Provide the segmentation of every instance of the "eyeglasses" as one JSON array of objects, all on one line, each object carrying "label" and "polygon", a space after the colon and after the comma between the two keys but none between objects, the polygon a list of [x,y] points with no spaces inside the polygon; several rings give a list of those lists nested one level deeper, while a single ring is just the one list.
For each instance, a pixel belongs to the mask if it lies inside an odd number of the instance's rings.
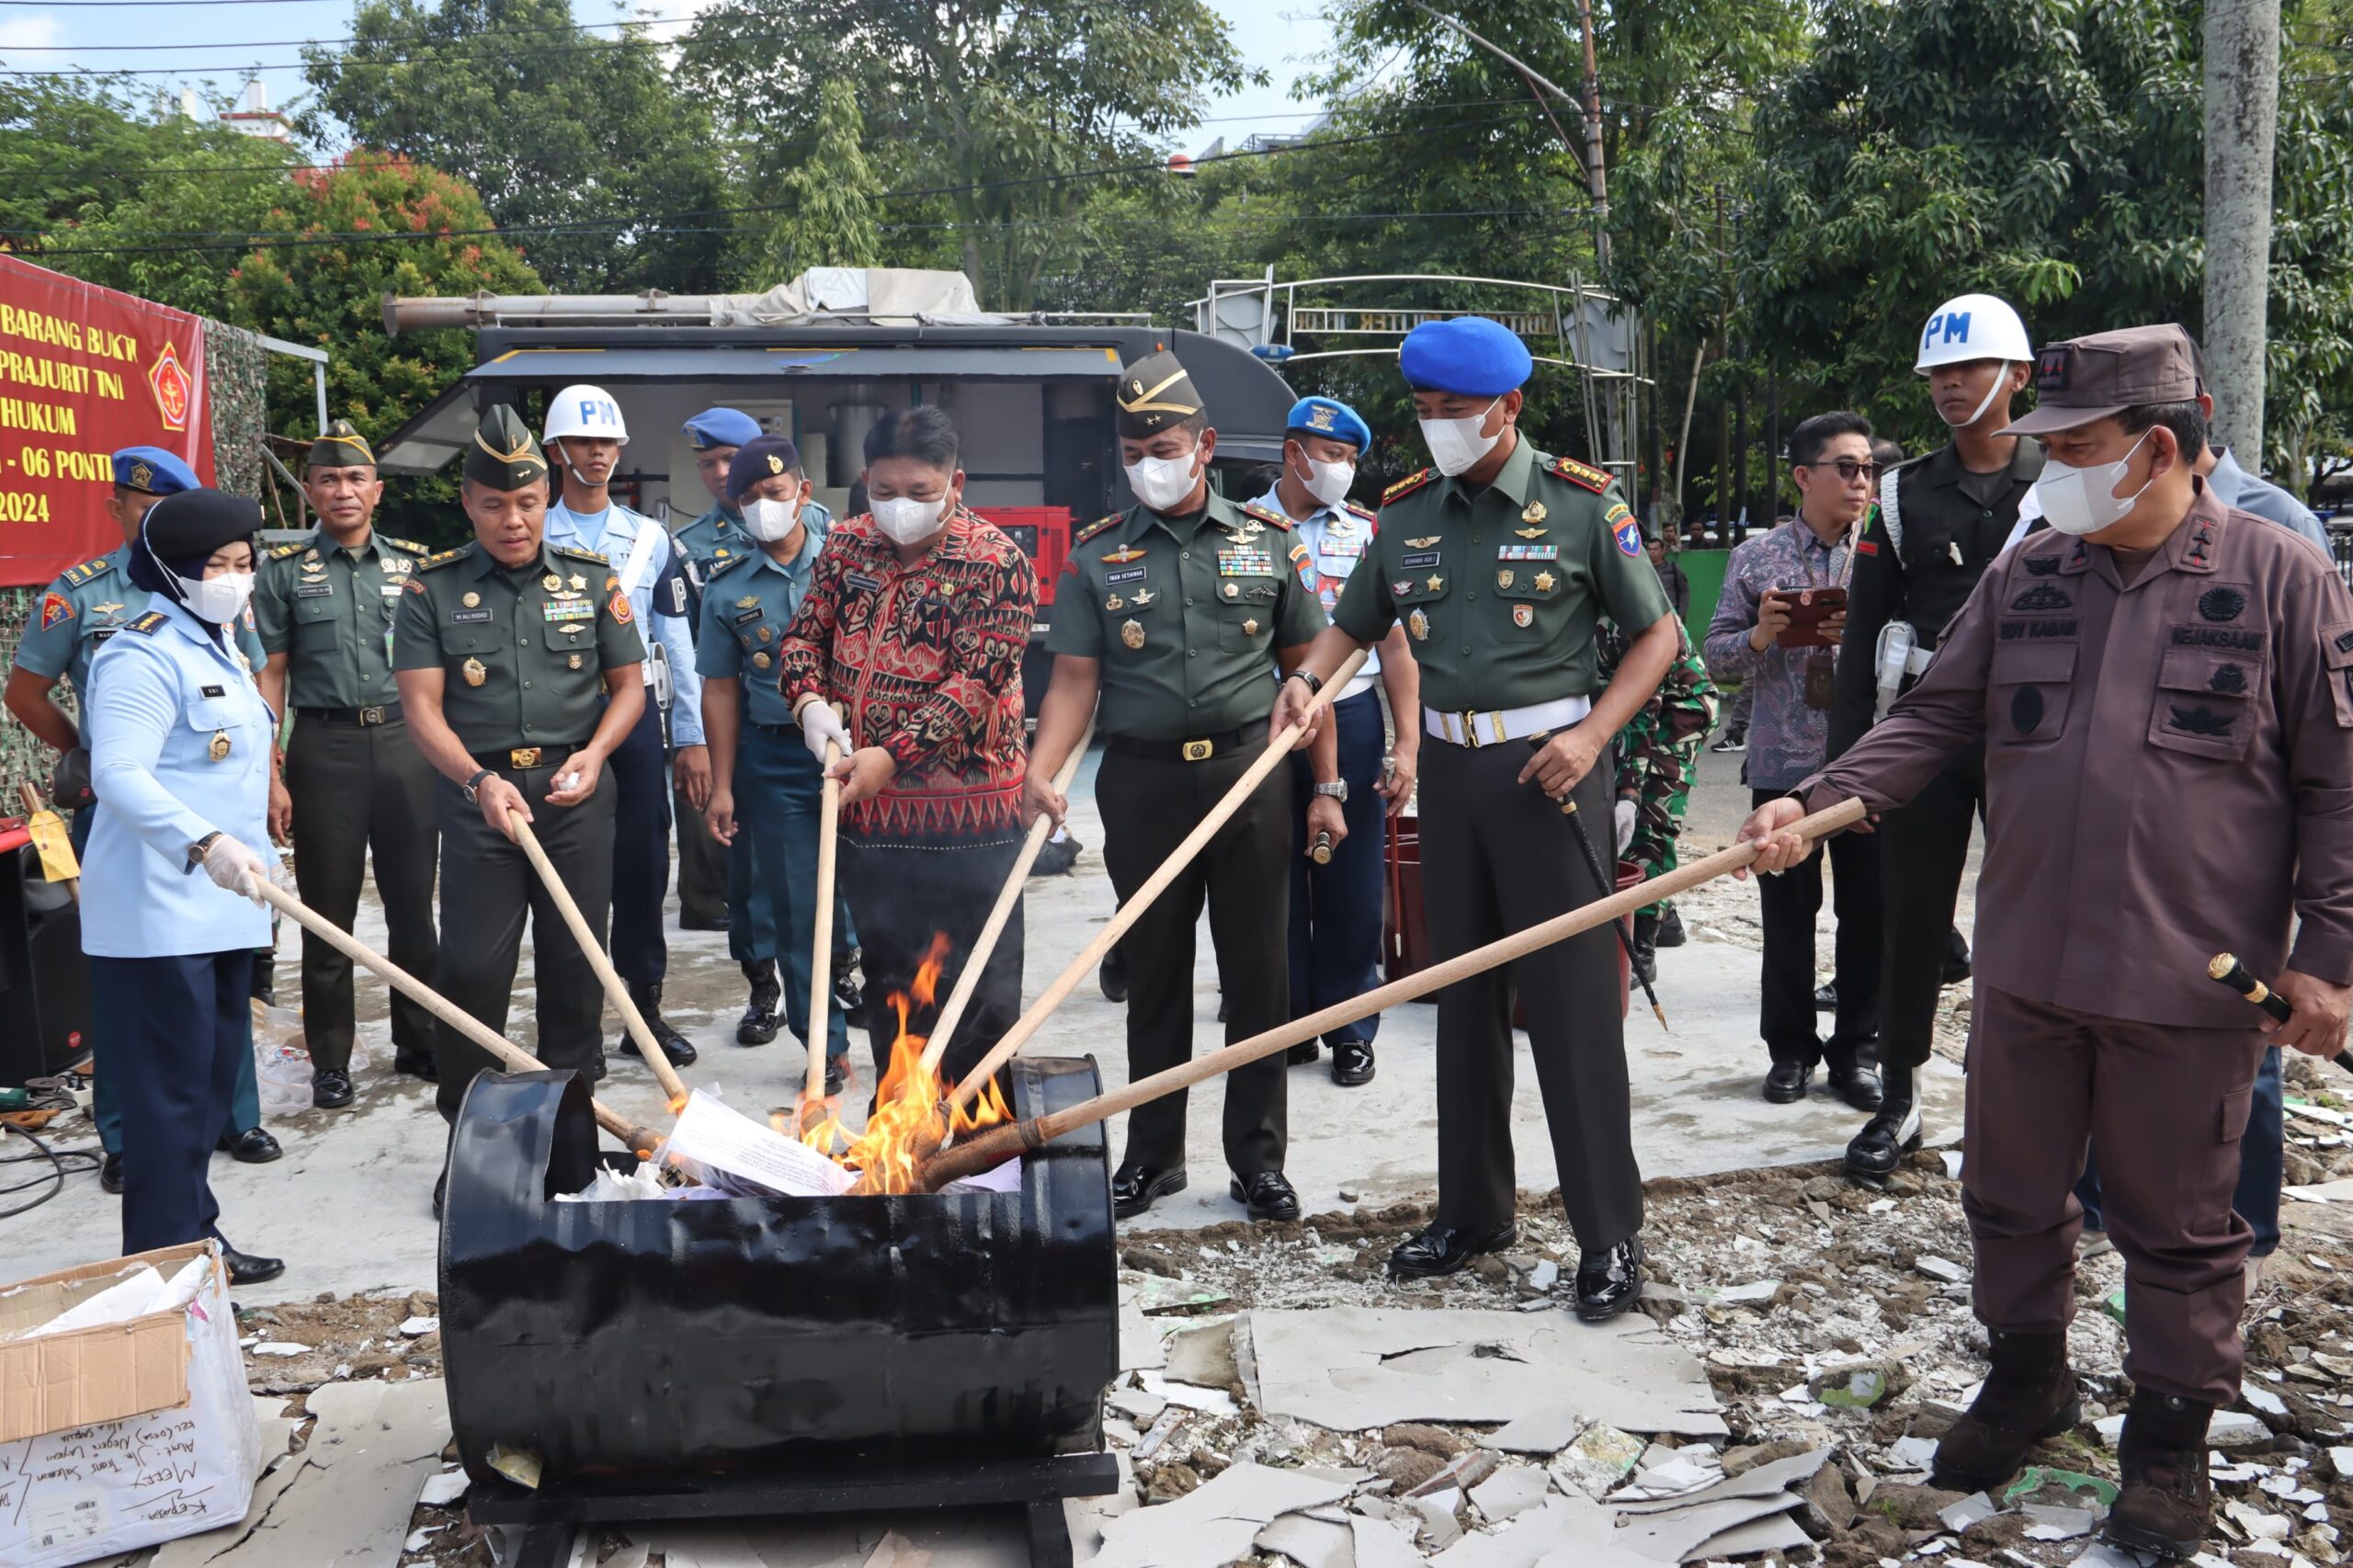
[{"label": "eyeglasses", "polygon": [[1817,469],[1824,468],[1834,468],[1841,482],[1851,484],[1858,480],[1876,477],[1880,471],[1879,465],[1873,462],[1837,459],[1835,462],[1800,465],[1796,466]]}]

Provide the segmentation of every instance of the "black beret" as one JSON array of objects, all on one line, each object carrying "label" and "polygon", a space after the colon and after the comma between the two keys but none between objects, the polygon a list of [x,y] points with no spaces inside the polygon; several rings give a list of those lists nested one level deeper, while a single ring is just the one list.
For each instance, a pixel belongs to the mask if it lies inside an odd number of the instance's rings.
[{"label": "black beret", "polygon": [[491,489],[513,492],[549,476],[549,468],[539,446],[511,405],[494,404],[484,415],[461,465],[462,477]]},{"label": "black beret", "polygon": [[337,419],[329,426],[327,432],[313,442],[309,451],[307,464],[309,468],[359,466],[376,467],[377,460],[369,445],[348,420]]},{"label": "black beret", "polygon": [[263,516],[257,500],[199,487],[165,495],[146,513],[142,525],[142,536],[153,556],[165,562],[202,561],[227,544],[250,539],[263,527]]},{"label": "black beret", "polygon": [[772,476],[786,474],[800,465],[800,456],[792,440],[783,436],[763,435],[743,443],[731,461],[725,483],[726,498],[731,504],[738,501],[756,485]]},{"label": "black beret", "polygon": [[1183,366],[1171,352],[1159,350],[1124,368],[1115,394],[1118,434],[1131,438],[1146,437],[1183,422],[1202,411],[1203,403]]}]

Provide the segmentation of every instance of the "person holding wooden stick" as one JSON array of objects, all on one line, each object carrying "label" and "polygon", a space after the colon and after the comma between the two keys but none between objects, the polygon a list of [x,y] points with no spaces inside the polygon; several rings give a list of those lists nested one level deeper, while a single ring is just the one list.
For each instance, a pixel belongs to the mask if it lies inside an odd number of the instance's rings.
[{"label": "person holding wooden stick", "polygon": [[[1532,358],[1517,335],[1486,318],[1461,317],[1415,327],[1399,355],[1435,464],[1386,492],[1370,556],[1342,594],[1334,621],[1283,685],[1270,725],[1279,733],[1347,654],[1404,623],[1422,675],[1421,853],[1428,930],[1440,962],[1606,895],[1579,848],[1564,803],[1602,824],[1612,820],[1611,741],[1653,695],[1680,648],[1677,627],[1632,515],[1607,472],[1537,451],[1516,427]],[[1643,1192],[1631,1143],[1615,933],[1604,925],[1442,991],[1438,1016],[1438,1207],[1435,1223],[1392,1253],[1390,1271],[1407,1278],[1451,1274],[1517,1239],[1510,1107],[1512,1085],[1511,994],[1519,993],[1547,1112],[1564,1206],[1582,1251],[1574,1283],[1578,1315],[1596,1322],[1626,1311],[1641,1292]],[[1595,624],[1604,615],[1629,633],[1628,648],[1606,687],[1598,675]]]},{"label": "person holding wooden stick", "polygon": [[[1106,754],[1095,792],[1105,825],[1107,870],[1125,903],[1259,757],[1275,689],[1270,666],[1293,667],[1325,621],[1322,606],[1285,559],[1292,524],[1279,513],[1227,502],[1210,484],[1215,436],[1182,363],[1164,350],[1126,367],[1116,390],[1118,440],[1137,505],[1077,534],[1048,642],[1056,664],[1040,711],[1028,782],[1031,812],[1063,822],[1066,803],[1051,781],[1098,708]],[[1231,1044],[1289,1019],[1287,943],[1291,821],[1290,779],[1275,769],[1120,941],[1128,970],[1129,1074],[1139,1078],[1191,1058],[1195,926],[1207,901]],[[1230,1074],[1224,1088],[1223,1142],[1234,1197],[1254,1218],[1297,1219],[1299,1199],[1281,1170],[1286,1150],[1285,1068],[1279,1060],[1256,1062]],[[1186,1096],[1178,1093],[1140,1108],[1129,1119],[1127,1149],[1111,1182],[1115,1214],[1126,1218],[1184,1188]]]},{"label": "person holding wooden stick", "polygon": [[[1026,717],[1019,665],[1035,618],[1036,581],[1029,558],[1006,534],[965,508],[957,429],[942,408],[924,404],[884,417],[864,437],[870,513],[836,524],[781,646],[779,684],[815,754],[831,739],[845,754],[831,770],[842,782],[841,879],[863,949],[864,1008],[879,1085],[902,1022],[887,999],[911,991],[938,935],[949,943],[938,995],[946,998],[1022,847]],[[942,1061],[950,1082],[962,1075],[1021,1014],[1022,916],[1017,901],[969,1004],[969,1017]],[[927,1035],[934,1014],[918,1010],[905,1019],[909,1032]]]},{"label": "person holding wooden stick", "polygon": [[[438,988],[465,1012],[504,1035],[526,915],[534,933],[540,1058],[551,1067],[601,1076],[601,984],[509,824],[510,810],[529,821],[560,878],[596,930],[602,931],[611,902],[615,786],[603,763],[637,724],[644,697],[640,667],[645,655],[630,603],[603,555],[546,544],[542,529],[550,490],[548,464],[512,408],[498,404],[486,414],[462,462],[460,496],[476,541],[429,558],[409,575],[395,625],[394,669],[413,738],[441,777],[436,804],[442,855]],[[438,1108],[451,1122],[476,1072],[496,1064],[489,1053],[444,1022],[438,1030]]]}]

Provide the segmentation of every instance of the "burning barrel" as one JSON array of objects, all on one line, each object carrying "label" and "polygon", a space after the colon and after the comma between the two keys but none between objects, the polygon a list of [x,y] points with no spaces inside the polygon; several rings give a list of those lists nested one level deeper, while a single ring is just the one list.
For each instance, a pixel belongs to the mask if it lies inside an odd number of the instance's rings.
[{"label": "burning barrel", "polygon": [[[629,1485],[858,1464],[1049,1459],[1099,1448],[1101,1394],[1117,1371],[1116,1256],[1103,1127],[1084,1128],[1026,1158],[1017,1191],[844,1198],[555,1202],[589,1184],[599,1157],[586,1084],[571,1073],[481,1074],[465,1098],[453,1135],[440,1270],[440,1324],[451,1424],[470,1477],[491,1485],[493,1448],[538,1455],[545,1485],[607,1478]],[[1100,1092],[1092,1060],[1018,1058],[1002,1074],[1014,1114],[1025,1118],[1078,1104]]]}]

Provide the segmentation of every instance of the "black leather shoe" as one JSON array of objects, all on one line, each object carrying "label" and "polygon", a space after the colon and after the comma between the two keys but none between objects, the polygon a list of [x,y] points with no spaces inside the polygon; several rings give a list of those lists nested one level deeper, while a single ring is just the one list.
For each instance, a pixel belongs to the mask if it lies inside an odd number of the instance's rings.
[{"label": "black leather shoe", "polygon": [[447,1176],[446,1172],[438,1177],[434,1187],[431,1202],[432,1214],[437,1222],[442,1220],[446,1196]]},{"label": "black leather shoe", "polygon": [[1814,994],[1814,1007],[1817,1012],[1835,1012],[1837,1005],[1836,981],[1819,985]]},{"label": "black leather shoe", "polygon": [[[661,1014],[662,986],[659,983],[631,983],[627,987],[629,997],[642,1017],[647,1028],[672,1065],[681,1067],[694,1064],[698,1055],[696,1050]],[[629,1056],[642,1056],[636,1041],[625,1027],[618,1043],[619,1050]]]},{"label": "black leather shoe", "polygon": [[1764,1083],[1763,1096],[1768,1102],[1778,1104],[1795,1103],[1805,1096],[1813,1071],[1812,1064],[1783,1061],[1773,1063]]},{"label": "black leather shoe", "polygon": [[1345,1041],[1334,1047],[1332,1074],[1335,1083],[1345,1087],[1360,1086],[1373,1080],[1376,1071],[1373,1049],[1368,1042]]},{"label": "black leather shoe", "polygon": [[1670,903],[1662,906],[1658,923],[1656,945],[1659,949],[1673,949],[1685,945],[1688,937],[1678,912],[1674,904]]},{"label": "black leather shoe", "polygon": [[1575,1277],[1576,1315],[1584,1322],[1598,1323],[1619,1315],[1633,1304],[1642,1291],[1643,1246],[1639,1237],[1632,1237],[1599,1254],[1582,1254]]},{"label": "black leather shoe", "polygon": [[1972,953],[1968,942],[1956,928],[1949,928],[1946,941],[1946,954],[1939,985],[1948,986],[1967,983],[1972,979],[1973,969]]},{"label": "black leather shoe", "polygon": [[236,1162],[250,1164],[272,1163],[282,1157],[284,1152],[277,1140],[263,1128],[256,1127],[232,1138],[224,1135],[215,1143],[218,1151],[230,1153]]},{"label": "black leather shoe", "polygon": [[1845,1150],[1844,1164],[1847,1172],[1869,1185],[1881,1185],[1900,1164],[1904,1155],[1922,1146],[1922,1119],[1916,1098],[1908,1091],[1887,1096]]},{"label": "black leather shoe", "polygon": [[824,1078],[824,1092],[827,1096],[836,1096],[842,1093],[847,1085],[848,1077],[848,1062],[847,1055],[829,1057]]},{"label": "black leather shoe", "polygon": [[1637,915],[1631,941],[1631,965],[1634,977],[1643,983],[1655,985],[1657,973],[1655,954],[1657,947],[1658,923],[1656,916],[1648,915]]},{"label": "black leather shoe", "polygon": [[233,1288],[261,1283],[278,1278],[286,1271],[283,1259],[244,1254],[223,1241],[222,1245],[228,1280]]},{"label": "black leather shoe", "polygon": [[832,976],[835,1005],[846,1020],[855,1023],[862,1017],[864,1005],[863,992],[858,971],[862,958],[862,949],[851,949],[835,956]]},{"label": "black leather shoe", "polygon": [[393,1072],[397,1074],[410,1075],[428,1083],[438,1083],[438,1063],[429,1056],[409,1056],[396,1055],[393,1063]]},{"label": "black leather shoe", "polygon": [[603,1081],[608,1074],[608,1063],[603,1051],[600,1048],[595,1055],[587,1072],[587,1076],[592,1084]]},{"label": "black leather shoe", "polygon": [[1185,1190],[1188,1181],[1183,1167],[1157,1170],[1131,1164],[1124,1164],[1113,1174],[1111,1187],[1115,1218],[1124,1219],[1147,1211],[1157,1199]]},{"label": "black leather shoe", "polygon": [[739,1044],[749,1046],[769,1043],[776,1038],[779,1025],[778,1008],[782,995],[774,960],[744,963],[740,966],[751,988],[745,1009],[737,1026],[736,1038]]},{"label": "black leather shoe", "polygon": [[123,1190],[122,1156],[119,1153],[105,1153],[98,1174],[99,1184],[103,1192],[119,1196]]},{"label": "black leather shoe", "polygon": [[1230,1196],[1236,1201],[1243,1203],[1251,1218],[1281,1221],[1295,1221],[1300,1217],[1301,1210],[1295,1189],[1280,1171],[1261,1171],[1245,1177],[1237,1176],[1230,1181]]},{"label": "black leather shoe", "polygon": [[723,905],[715,915],[699,910],[690,914],[682,909],[679,917],[680,930],[724,932],[729,929],[728,915]]},{"label": "black leather shoe", "polygon": [[347,1071],[336,1069],[323,1069],[314,1074],[312,1099],[313,1107],[319,1108],[339,1108],[350,1105],[354,1097],[354,1091],[350,1076]]},{"label": "black leather shoe", "polygon": [[1321,1047],[1319,1042],[1312,1040],[1290,1047],[1286,1053],[1286,1064],[1295,1066],[1312,1064],[1319,1060],[1321,1055]]},{"label": "black leather shoe", "polygon": [[1883,1086],[1879,1073],[1866,1065],[1859,1065],[1850,1069],[1827,1069],[1825,1079],[1827,1086],[1854,1108],[1869,1112],[1879,1109],[1884,1099]]},{"label": "black leather shoe", "polygon": [[1116,1004],[1124,1004],[1128,995],[1127,969],[1120,948],[1116,943],[1101,960],[1098,970],[1098,985],[1105,999]]},{"label": "black leather shoe", "polygon": [[1499,1226],[1476,1230],[1434,1225],[1393,1249],[1388,1261],[1388,1273],[1394,1278],[1435,1278],[1461,1272],[1478,1255],[1503,1251],[1518,1240],[1517,1225],[1507,1222]]}]

